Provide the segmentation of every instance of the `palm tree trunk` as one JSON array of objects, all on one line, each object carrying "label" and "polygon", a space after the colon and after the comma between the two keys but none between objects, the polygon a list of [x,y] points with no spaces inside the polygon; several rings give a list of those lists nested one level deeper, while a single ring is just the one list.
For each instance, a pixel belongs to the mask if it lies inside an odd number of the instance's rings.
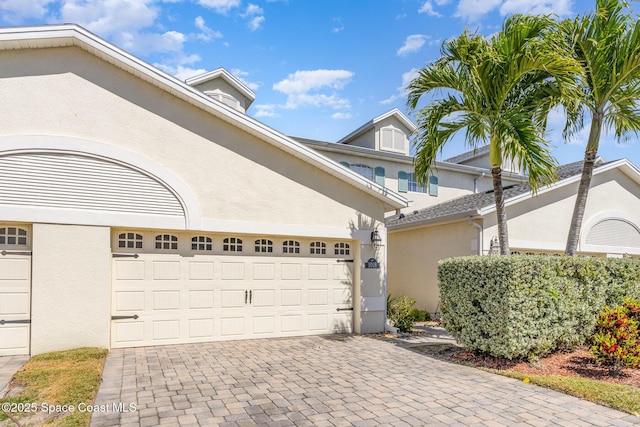
[{"label": "palm tree trunk", "polygon": [[498,236],[500,248],[500,255],[510,255],[508,236],[507,217],[504,202],[504,195],[501,176],[501,167],[492,167],[491,170],[493,181],[494,194],[496,206],[496,210],[498,230]]},{"label": "palm tree trunk", "polygon": [[566,245],[565,254],[571,256],[575,255],[579,239],[584,214],[596,159],[602,125],[603,114],[599,113],[595,113],[593,117],[588,143],[586,148],[582,174],[577,195]]}]

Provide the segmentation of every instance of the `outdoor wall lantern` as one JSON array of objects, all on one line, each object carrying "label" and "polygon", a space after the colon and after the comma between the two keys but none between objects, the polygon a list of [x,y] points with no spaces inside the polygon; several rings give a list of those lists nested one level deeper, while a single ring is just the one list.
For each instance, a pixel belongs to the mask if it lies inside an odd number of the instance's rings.
[{"label": "outdoor wall lantern", "polygon": [[374,249],[376,249],[380,247],[382,242],[382,239],[377,229],[371,232],[371,243]]}]

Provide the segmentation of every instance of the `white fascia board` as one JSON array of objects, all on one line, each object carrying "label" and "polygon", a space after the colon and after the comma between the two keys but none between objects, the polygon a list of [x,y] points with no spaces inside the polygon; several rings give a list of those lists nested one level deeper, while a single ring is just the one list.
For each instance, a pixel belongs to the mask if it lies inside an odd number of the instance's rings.
[{"label": "white fascia board", "polygon": [[[407,207],[409,202],[403,197],[390,191],[343,167],[337,163],[291,139],[260,122],[223,104],[216,102],[203,93],[172,76],[109,43],[79,26],[70,24],[32,27],[17,27],[0,29],[0,50],[3,41],[39,40],[41,43],[29,43],[23,46],[10,45],[10,49],[34,47],[53,47],[75,45],[101,58],[206,111],[214,116],[246,131],[262,140],[271,144],[369,194],[384,202],[387,210]],[[68,39],[72,41],[61,44],[59,39]]]},{"label": "white fascia board", "polygon": [[[626,159],[620,159],[598,167],[593,172],[593,176],[595,176],[613,169],[619,168],[637,183],[640,184],[640,170],[632,163]],[[536,196],[547,193],[579,181],[581,178],[581,174],[577,174],[556,182],[537,191]],[[523,201],[528,200],[534,197],[532,192],[529,192],[518,195],[507,200],[505,200],[505,207],[513,205]],[[493,205],[479,210],[480,215],[484,216],[495,211],[495,205]]]}]

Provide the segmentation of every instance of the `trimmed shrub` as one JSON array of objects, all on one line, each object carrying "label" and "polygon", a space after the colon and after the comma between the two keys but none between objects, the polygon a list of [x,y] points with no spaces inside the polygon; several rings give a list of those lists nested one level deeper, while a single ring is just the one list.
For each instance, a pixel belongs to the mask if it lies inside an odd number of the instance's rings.
[{"label": "trimmed shrub", "polygon": [[494,257],[482,256],[447,259],[439,263],[438,274],[441,298],[442,325],[465,347],[510,359],[523,358],[536,359],[557,349],[568,349],[583,343],[593,332],[598,313],[607,305],[617,305],[621,303],[625,295],[638,295],[640,291],[640,263],[634,260],[575,257],[527,256]]},{"label": "trimmed shrub", "polygon": [[594,334],[591,338],[591,351],[597,361],[612,367],[614,371],[620,372],[625,367],[637,368],[640,364],[640,300],[630,299],[624,301],[623,305],[612,309],[607,307],[599,314]]}]

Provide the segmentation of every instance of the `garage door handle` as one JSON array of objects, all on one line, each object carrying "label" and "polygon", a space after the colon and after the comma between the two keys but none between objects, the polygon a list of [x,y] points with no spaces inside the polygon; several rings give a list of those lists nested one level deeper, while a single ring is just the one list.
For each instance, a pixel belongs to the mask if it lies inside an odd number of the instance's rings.
[{"label": "garage door handle", "polygon": [[349,308],[338,308],[335,310],[339,312],[342,311],[353,311],[353,307]]},{"label": "garage door handle", "polygon": [[31,322],[31,320],[30,319],[20,320],[10,320],[0,319],[0,325],[9,324],[20,324],[25,323],[30,324]]},{"label": "garage door handle", "polygon": [[252,301],[252,290],[250,290],[249,293],[249,302],[251,305]]},{"label": "garage door handle", "polygon": [[245,290],[245,304],[247,304],[248,298],[248,292],[249,291]]},{"label": "garage door handle", "polygon": [[137,314],[136,315],[128,316],[111,316],[111,319],[114,320],[131,319],[138,319],[139,317]]}]

